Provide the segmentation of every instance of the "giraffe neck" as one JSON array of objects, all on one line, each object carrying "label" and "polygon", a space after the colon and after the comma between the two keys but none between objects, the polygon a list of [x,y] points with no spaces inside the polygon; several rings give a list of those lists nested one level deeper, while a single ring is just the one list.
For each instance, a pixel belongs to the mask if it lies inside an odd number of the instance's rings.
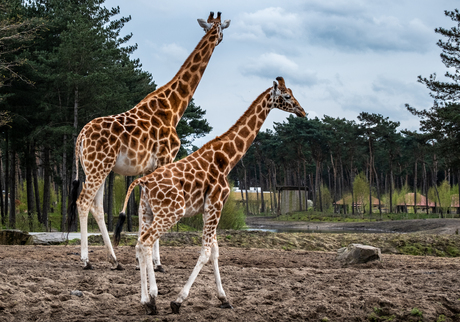
[{"label": "giraffe neck", "polygon": [[227,175],[231,170],[245,154],[258,134],[271,109],[269,104],[271,88],[269,88],[256,99],[246,111],[228,131],[216,138],[206,144],[196,152],[205,156],[208,150],[214,150],[214,161],[220,164],[217,166]]},{"label": "giraffe neck", "polygon": [[[200,41],[194,50],[185,61],[175,76],[166,84],[147,96],[143,101],[147,101],[149,106],[156,105],[152,100],[157,100],[159,109],[167,110],[172,120],[172,126],[176,127],[180,119],[183,115],[202,77],[215,48],[217,44],[218,30],[216,26],[213,26]],[[142,104],[137,105],[142,107]]]}]

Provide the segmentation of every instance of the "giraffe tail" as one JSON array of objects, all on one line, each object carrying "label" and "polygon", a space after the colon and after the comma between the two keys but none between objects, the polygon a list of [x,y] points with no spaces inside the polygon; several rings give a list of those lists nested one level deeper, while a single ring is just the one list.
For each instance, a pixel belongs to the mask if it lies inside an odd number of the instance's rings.
[{"label": "giraffe tail", "polygon": [[79,193],[78,189],[79,191],[80,181],[77,179],[72,182],[72,187],[70,195],[70,200],[68,209],[67,222],[67,227],[69,233],[71,230],[72,222],[73,224],[76,220],[77,216],[77,200]]},{"label": "giraffe tail", "polygon": [[114,234],[114,242],[115,248],[119,243],[121,238],[121,234],[125,220],[126,220],[126,210],[129,199],[132,192],[135,187],[140,184],[140,178],[132,182],[128,189],[127,195],[126,195],[123,208],[119,215]]}]

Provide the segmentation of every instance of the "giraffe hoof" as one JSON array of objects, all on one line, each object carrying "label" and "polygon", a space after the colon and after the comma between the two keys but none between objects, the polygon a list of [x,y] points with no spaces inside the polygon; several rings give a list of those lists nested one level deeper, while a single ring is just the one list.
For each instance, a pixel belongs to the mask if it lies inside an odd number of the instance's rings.
[{"label": "giraffe hoof", "polygon": [[225,302],[221,304],[220,307],[220,308],[229,309],[233,309],[233,307],[229,302]]},{"label": "giraffe hoof", "polygon": [[92,270],[95,268],[89,263],[91,262],[86,262],[85,267],[84,265],[83,270]]},{"label": "giraffe hoof", "polygon": [[118,262],[116,267],[112,267],[111,270],[124,270],[124,267],[120,264]]},{"label": "giraffe hoof", "polygon": [[161,265],[160,265],[156,267],[155,267],[154,271],[156,272],[160,272],[165,273],[165,271]]},{"label": "giraffe hoof", "polygon": [[173,314],[179,314],[180,306],[181,308],[181,303],[180,303],[173,301],[170,304],[170,306],[172,310]]},{"label": "giraffe hoof", "polygon": [[156,305],[155,298],[153,297],[151,297],[150,302],[149,302],[145,304],[146,314],[149,315],[157,315],[158,313],[158,311]]}]

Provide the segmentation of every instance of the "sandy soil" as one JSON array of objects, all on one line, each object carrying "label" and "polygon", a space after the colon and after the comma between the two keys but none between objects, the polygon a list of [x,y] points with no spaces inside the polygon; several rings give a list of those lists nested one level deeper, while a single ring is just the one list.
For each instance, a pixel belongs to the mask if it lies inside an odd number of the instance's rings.
[{"label": "sandy soil", "polygon": [[[159,316],[146,316],[140,302],[140,273],[134,269],[134,248],[129,246],[119,247],[116,251],[119,260],[127,268],[123,271],[111,271],[103,246],[90,246],[90,257],[95,267],[93,271],[82,271],[79,259],[80,246],[0,246],[0,321],[236,321],[387,321],[390,316],[396,321],[459,321],[460,301],[459,278],[460,258],[421,257],[383,254],[383,261],[346,267],[342,267],[335,259],[336,254],[332,252],[290,251],[264,249],[220,247],[220,269],[224,288],[234,309],[230,310],[219,308],[211,265],[206,265],[198,277],[181,309],[181,315],[172,315],[168,304],[174,300],[190,274],[199,254],[200,247],[161,247],[162,260],[166,273],[157,273]],[[80,297],[69,294],[76,289],[84,294]]]}]

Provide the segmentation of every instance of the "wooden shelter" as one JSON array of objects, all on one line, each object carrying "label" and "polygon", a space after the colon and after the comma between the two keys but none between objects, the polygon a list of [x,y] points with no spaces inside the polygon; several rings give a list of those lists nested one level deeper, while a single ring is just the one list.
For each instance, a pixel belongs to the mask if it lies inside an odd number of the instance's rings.
[{"label": "wooden shelter", "polygon": [[[351,209],[352,203],[352,199],[351,195],[349,195],[345,197],[334,203],[335,211],[339,213],[342,209],[344,213],[346,213],[349,205]],[[368,204],[369,200],[368,196],[363,204],[362,202],[357,202],[353,203],[353,207],[354,207],[356,211],[361,212],[361,213],[366,212],[365,206]],[[375,197],[372,197],[372,202],[373,212],[374,212],[376,208],[378,211],[379,203],[379,199]]]},{"label": "wooden shelter", "polygon": [[[421,210],[426,212],[427,208],[432,211],[436,207],[435,203],[426,198],[425,196],[421,194],[417,194],[417,202],[415,205],[416,208]],[[404,198],[402,202],[398,202],[396,206],[396,211],[399,212],[407,212],[407,207],[411,207],[414,208],[414,193],[407,193],[404,197]]]}]

